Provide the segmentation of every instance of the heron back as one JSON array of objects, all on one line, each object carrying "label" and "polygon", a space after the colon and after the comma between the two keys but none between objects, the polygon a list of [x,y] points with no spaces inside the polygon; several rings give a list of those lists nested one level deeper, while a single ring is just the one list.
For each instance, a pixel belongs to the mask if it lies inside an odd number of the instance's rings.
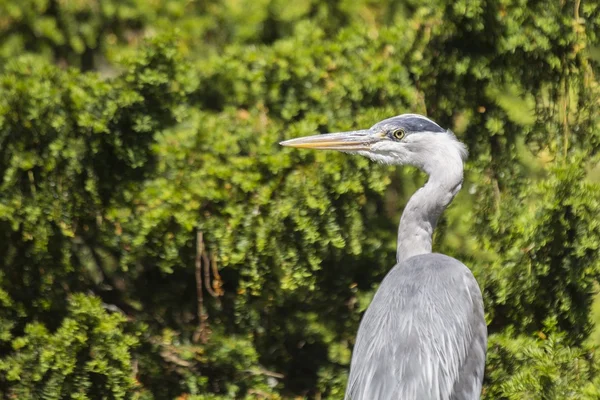
[{"label": "heron back", "polygon": [[450,257],[440,254],[424,254],[412,257],[396,265],[384,279],[361,322],[353,354],[346,396],[346,400],[470,400],[479,399],[484,371],[487,335],[481,292],[477,283],[470,270],[462,263]]}]

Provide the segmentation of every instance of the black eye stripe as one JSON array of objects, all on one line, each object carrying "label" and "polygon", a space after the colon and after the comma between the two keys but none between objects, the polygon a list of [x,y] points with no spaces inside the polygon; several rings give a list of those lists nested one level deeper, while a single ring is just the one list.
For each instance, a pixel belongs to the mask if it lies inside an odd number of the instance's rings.
[{"label": "black eye stripe", "polygon": [[445,133],[446,131],[434,122],[425,117],[409,114],[405,114],[400,116],[390,118],[380,122],[373,127],[377,130],[383,130],[388,132],[392,137],[392,132],[400,128],[404,129],[407,135],[416,132],[426,132]]},{"label": "black eye stripe", "polygon": [[414,132],[422,131],[439,132],[441,133],[446,131],[440,127],[440,126],[427,119],[416,117],[405,118],[402,122],[404,127],[409,131],[416,131]]}]

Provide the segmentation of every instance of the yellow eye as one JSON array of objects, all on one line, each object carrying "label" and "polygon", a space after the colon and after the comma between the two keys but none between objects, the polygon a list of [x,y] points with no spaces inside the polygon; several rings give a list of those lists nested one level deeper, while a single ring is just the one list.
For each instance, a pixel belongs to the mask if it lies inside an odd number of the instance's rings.
[{"label": "yellow eye", "polygon": [[394,131],[393,130],[392,135],[393,137],[398,140],[402,140],[405,136],[405,131],[402,129],[398,129]]}]

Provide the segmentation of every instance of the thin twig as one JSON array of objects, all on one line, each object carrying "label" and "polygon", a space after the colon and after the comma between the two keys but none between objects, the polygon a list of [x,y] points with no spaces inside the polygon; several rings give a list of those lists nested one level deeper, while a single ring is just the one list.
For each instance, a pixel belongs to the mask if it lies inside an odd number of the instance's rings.
[{"label": "thin twig", "polygon": [[259,368],[255,369],[249,369],[244,371],[247,372],[253,375],[262,375],[272,377],[279,379],[281,379],[285,378],[285,375],[277,372],[267,370],[263,368]]},{"label": "thin twig", "polygon": [[203,233],[199,231],[197,233],[197,243],[195,263],[195,272],[197,296],[197,315],[199,323],[198,327],[193,336],[193,341],[197,343],[199,339],[202,343],[206,343],[208,339],[208,315],[204,312],[202,282],[202,256],[205,252],[205,248],[203,240]]},{"label": "thin twig", "polygon": [[209,294],[213,297],[218,297],[217,293],[214,292],[211,286],[210,281],[210,260],[208,255],[206,251],[204,251],[203,255],[202,253],[202,258],[204,266],[204,285]]},{"label": "thin twig", "polygon": [[214,251],[211,254],[211,263],[213,275],[213,279],[212,286],[214,290],[218,296],[223,296],[224,294],[224,290],[222,289],[223,283],[222,279],[218,271],[217,260],[217,258]]},{"label": "thin twig", "polygon": [[183,359],[177,354],[174,352],[170,351],[165,347],[163,347],[163,349],[160,353],[161,356],[164,360],[174,364],[182,367],[189,368],[192,364],[191,362]]}]

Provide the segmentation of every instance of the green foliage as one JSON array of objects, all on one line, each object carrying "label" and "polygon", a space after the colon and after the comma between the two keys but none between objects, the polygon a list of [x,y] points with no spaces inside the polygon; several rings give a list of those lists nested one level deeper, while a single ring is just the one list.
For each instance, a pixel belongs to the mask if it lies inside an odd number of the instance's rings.
[{"label": "green foliage", "polygon": [[131,350],[138,342],[136,337],[123,331],[125,318],[119,314],[107,312],[102,306],[100,299],[77,293],[70,298],[65,317],[56,331],[51,333],[42,323],[30,323],[25,326],[23,335],[12,339],[13,354],[0,359],[0,370],[4,376],[3,380],[10,385],[9,396],[22,399],[37,398],[57,399],[61,398],[86,399],[92,398],[125,399],[136,386],[131,373]]},{"label": "green foliage", "polygon": [[[589,324],[588,315],[600,267],[600,224],[596,217],[600,208],[600,187],[586,181],[581,161],[555,167],[545,180],[522,191],[503,205],[508,209],[498,221],[498,229],[504,230],[501,237],[492,245],[496,252],[503,255],[502,264],[491,268],[499,274],[495,277],[500,287],[488,289],[497,296],[497,308],[492,316],[505,324],[509,321],[525,333],[541,329],[540,323],[548,319],[554,319],[558,328],[570,335],[562,341],[580,344],[589,334]],[[528,209],[529,215],[513,212],[523,207]],[[528,199],[536,199],[539,208],[533,208]]]},{"label": "green foliage", "polygon": [[[224,335],[222,331],[212,333],[211,340],[204,345],[190,343],[177,332],[166,328],[161,334],[145,338],[147,348],[139,348],[136,354],[140,364],[145,367],[139,371],[139,379],[147,385],[137,393],[143,398],[174,398],[182,393],[189,394],[191,398],[209,399],[240,398],[252,393],[260,393],[272,399],[278,398],[269,385],[266,378],[268,372],[258,364],[259,355],[254,348],[250,337],[239,335]],[[210,394],[215,392],[222,395]]]},{"label": "green foliage", "polygon": [[[38,312],[48,312],[54,307],[64,307],[64,294],[55,291],[56,284],[75,291],[86,287],[79,274],[85,270],[86,254],[75,249],[89,247],[101,229],[104,207],[116,198],[122,198],[122,192],[127,185],[143,178],[152,168],[154,157],[149,146],[153,138],[152,131],[175,123],[183,90],[172,86],[182,69],[173,50],[168,48],[167,42],[157,42],[155,47],[146,51],[128,66],[128,71],[113,82],[103,81],[94,74],[83,75],[74,70],[64,71],[45,63],[39,63],[27,57],[10,63],[0,81],[3,94],[0,104],[0,169],[3,173],[0,221],[3,243],[0,251],[8,268],[4,270],[10,283],[9,292],[21,311],[33,317]],[[88,250],[96,258],[95,250]]]},{"label": "green foliage", "polygon": [[[395,257],[395,229],[401,207],[425,178],[412,170],[398,171],[342,154],[293,151],[277,146],[280,140],[312,133],[353,129],[402,112],[424,112],[455,131],[471,150],[464,188],[438,227],[434,249],[455,256],[472,268],[483,289],[491,335],[484,398],[597,398],[600,376],[589,338],[594,322],[589,318],[600,270],[600,187],[592,172],[599,162],[600,132],[598,65],[600,6],[592,2],[537,2],[521,0],[434,1],[228,1],[0,1],[0,112],[0,398],[57,398],[223,399],[342,398],[353,341],[362,313]],[[197,232],[202,232],[207,256],[197,268]],[[202,307],[199,311],[198,274],[204,279]]]},{"label": "green foliage", "polygon": [[504,398],[513,400],[522,399],[593,399],[598,398],[597,372],[597,361],[584,349],[576,347],[569,347],[566,342],[564,333],[555,333],[547,337],[542,333],[537,339],[522,336],[518,337],[511,335],[510,331],[502,335],[491,336],[489,345],[490,351],[486,369],[487,379],[496,383],[485,391],[483,398],[488,399]]}]

